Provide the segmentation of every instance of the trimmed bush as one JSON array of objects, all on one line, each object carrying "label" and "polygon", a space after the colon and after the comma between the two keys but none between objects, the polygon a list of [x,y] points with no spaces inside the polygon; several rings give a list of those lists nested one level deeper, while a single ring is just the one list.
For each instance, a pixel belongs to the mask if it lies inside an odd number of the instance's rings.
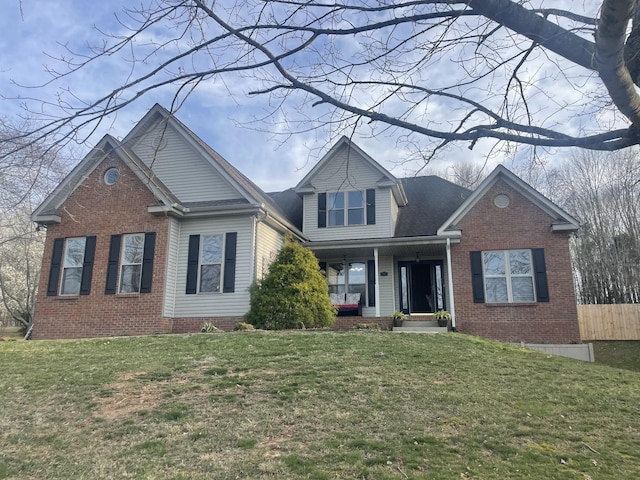
[{"label": "trimmed bush", "polygon": [[207,322],[205,323],[204,323],[201,329],[202,334],[203,333],[219,333],[223,331],[217,327],[212,323],[211,322]]},{"label": "trimmed bush", "polygon": [[248,323],[242,322],[237,322],[234,327],[234,331],[251,331],[256,330],[254,326]]},{"label": "trimmed bush", "polygon": [[357,330],[367,330],[380,331],[381,329],[380,325],[377,323],[357,323],[353,328]]},{"label": "trimmed bush", "polygon": [[250,311],[244,316],[247,322],[261,329],[294,329],[331,327],[335,321],[336,311],[331,304],[326,280],[320,270],[317,259],[311,251],[297,243],[292,237],[288,236],[264,279],[256,282],[250,288]]}]

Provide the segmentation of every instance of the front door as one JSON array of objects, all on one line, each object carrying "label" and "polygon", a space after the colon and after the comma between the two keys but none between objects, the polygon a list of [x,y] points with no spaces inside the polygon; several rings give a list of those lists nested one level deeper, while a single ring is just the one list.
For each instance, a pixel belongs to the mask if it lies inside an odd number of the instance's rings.
[{"label": "front door", "polygon": [[438,310],[445,308],[445,304],[442,273],[443,273],[443,263],[440,259],[431,261],[409,262],[399,262],[399,290],[400,309],[404,314],[417,313],[432,313]]}]

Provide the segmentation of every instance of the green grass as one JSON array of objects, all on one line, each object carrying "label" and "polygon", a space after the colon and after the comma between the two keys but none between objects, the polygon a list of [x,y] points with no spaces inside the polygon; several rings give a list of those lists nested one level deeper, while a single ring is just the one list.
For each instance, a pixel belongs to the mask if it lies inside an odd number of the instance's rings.
[{"label": "green grass", "polygon": [[623,368],[640,372],[640,341],[593,341],[594,353],[596,362],[619,368]]},{"label": "green grass", "polygon": [[239,333],[219,335],[170,336],[73,341],[0,342],[0,406],[0,478],[95,479],[128,478],[217,479],[253,478],[358,479],[607,479],[638,478],[640,470],[640,373],[552,356],[462,335],[405,335],[366,331],[343,333],[329,332]]}]

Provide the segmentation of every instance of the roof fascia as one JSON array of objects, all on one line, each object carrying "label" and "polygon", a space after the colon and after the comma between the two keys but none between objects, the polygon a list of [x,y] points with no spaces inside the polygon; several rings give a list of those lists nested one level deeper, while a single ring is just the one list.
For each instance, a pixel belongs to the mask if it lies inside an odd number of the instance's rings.
[{"label": "roof fascia", "polygon": [[75,189],[85,180],[114,148],[110,143],[115,140],[109,135],[105,135],[96,145],[72,170],[54,189],[36,209],[32,213],[30,217],[32,221],[45,224],[48,223],[60,223],[61,219],[58,215],[42,214],[44,212],[58,209]]},{"label": "roof fascia", "polygon": [[551,228],[552,231],[560,231],[561,228],[566,231],[576,231],[579,227],[579,221],[552,202],[539,192],[525,182],[512,172],[502,165],[498,165],[492,172],[478,187],[442,225],[437,232],[438,235],[445,235],[449,232],[458,230],[453,228],[476,204],[501,177],[508,184],[553,218],[562,220],[562,223],[556,223]]},{"label": "roof fascia", "polygon": [[355,152],[363,158],[372,166],[384,177],[390,182],[396,185],[401,183],[388,171],[347,137],[343,135],[330,149],[316,164],[306,176],[296,185],[295,189],[296,193],[311,193],[310,184],[312,187],[312,179],[335,155],[342,146],[349,148]]}]

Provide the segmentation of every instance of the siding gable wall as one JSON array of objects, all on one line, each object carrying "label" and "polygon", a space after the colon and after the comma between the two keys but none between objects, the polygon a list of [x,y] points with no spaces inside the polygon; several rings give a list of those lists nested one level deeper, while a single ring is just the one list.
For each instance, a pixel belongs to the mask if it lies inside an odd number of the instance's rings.
[{"label": "siding gable wall", "polygon": [[[244,198],[197,150],[170,125],[165,128],[162,122],[140,138],[131,148],[181,202],[195,202],[239,199]],[[163,148],[155,148],[161,135],[167,140]]]},{"label": "siding gable wall", "polygon": [[[337,151],[334,157],[329,161],[316,173],[311,182],[317,193],[304,195],[303,202],[304,213],[303,224],[303,231],[312,241],[389,237],[393,235],[394,227],[391,205],[394,201],[390,188],[376,188],[377,183],[383,175],[356,152],[345,145]],[[364,191],[371,188],[376,189],[376,225],[365,225],[318,228],[318,193],[342,191]]]}]

